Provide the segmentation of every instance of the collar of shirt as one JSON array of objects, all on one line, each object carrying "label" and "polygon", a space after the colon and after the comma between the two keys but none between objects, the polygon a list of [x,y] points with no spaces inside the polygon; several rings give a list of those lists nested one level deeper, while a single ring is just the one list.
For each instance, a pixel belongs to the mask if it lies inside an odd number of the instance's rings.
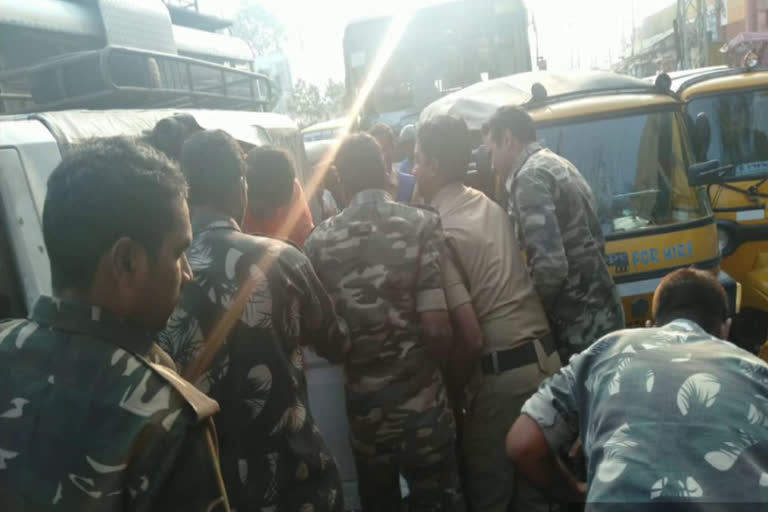
[{"label": "collar of shirt", "polygon": [[38,324],[57,330],[94,337],[116,345],[138,355],[146,356],[154,343],[154,337],[155,333],[125,320],[97,306],[45,296],[41,296],[33,307],[30,319]]},{"label": "collar of shirt", "polygon": [[234,230],[240,232],[241,228],[235,220],[225,214],[205,213],[207,214],[194,215],[192,219],[192,225],[194,238],[198,236],[203,232],[218,229]]},{"label": "collar of shirt", "polygon": [[506,181],[505,186],[507,193],[511,193],[511,185],[513,180],[520,171],[530,157],[534,154],[542,150],[543,146],[537,142],[532,142],[526,146],[518,157]]},{"label": "collar of shirt", "polygon": [[356,194],[350,202],[349,206],[354,206],[370,202],[392,202],[393,200],[391,195],[386,191],[382,189],[366,189]]},{"label": "collar of shirt", "polygon": [[687,332],[692,332],[706,336],[712,336],[695,322],[684,318],[680,318],[672,321],[663,326],[663,329],[673,330]]},{"label": "collar of shirt", "polygon": [[430,202],[430,205],[437,209],[442,214],[449,206],[452,201],[460,194],[464,191],[465,186],[459,182],[454,182],[446,185],[437,192]]}]

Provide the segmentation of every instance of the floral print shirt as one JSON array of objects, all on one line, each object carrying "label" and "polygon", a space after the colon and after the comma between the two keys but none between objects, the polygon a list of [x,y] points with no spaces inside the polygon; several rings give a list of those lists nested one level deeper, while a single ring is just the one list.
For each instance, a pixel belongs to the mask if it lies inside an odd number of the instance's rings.
[{"label": "floral print shirt", "polygon": [[320,435],[308,407],[307,384],[303,369],[302,345],[310,346],[320,355],[334,362],[342,360],[349,341],[347,327],[336,316],[333,305],[304,254],[292,245],[272,238],[243,234],[235,221],[229,218],[209,216],[193,218],[194,240],[187,253],[195,280],[184,288],[181,301],[158,343],[173,357],[181,375],[196,357],[217,321],[231,306],[233,298],[247,278],[256,279],[255,287],[239,319],[210,369],[196,383],[197,387],[218,400],[222,409],[216,420],[220,445],[222,470],[233,510],[268,512],[318,512],[343,510],[340,477],[334,460]]},{"label": "floral print shirt", "polygon": [[730,343],[711,336],[693,321],[679,319],[660,328],[624,330],[605,336],[582,353],[572,357],[569,365],[543,384],[522,410],[540,426],[551,449],[560,452],[580,435],[587,460],[588,502],[639,503],[684,501],[694,505],[693,510],[712,510],[710,503],[765,503],[768,499],[768,364]]}]

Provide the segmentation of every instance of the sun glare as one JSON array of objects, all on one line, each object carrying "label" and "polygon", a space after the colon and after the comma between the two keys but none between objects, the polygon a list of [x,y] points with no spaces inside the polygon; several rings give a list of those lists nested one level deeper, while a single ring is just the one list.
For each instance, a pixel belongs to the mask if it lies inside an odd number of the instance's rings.
[{"label": "sun glare", "polygon": [[[414,7],[400,11],[394,16],[366,78],[352,106],[345,116],[344,124],[337,139],[333,143],[324,157],[318,165],[316,170],[307,181],[304,186],[307,197],[313,197],[320,188],[341,142],[352,129],[357,119],[388,61],[400,41],[412,18]],[[281,232],[283,236],[289,234],[300,218],[301,208],[293,207],[290,211],[282,226]]]}]

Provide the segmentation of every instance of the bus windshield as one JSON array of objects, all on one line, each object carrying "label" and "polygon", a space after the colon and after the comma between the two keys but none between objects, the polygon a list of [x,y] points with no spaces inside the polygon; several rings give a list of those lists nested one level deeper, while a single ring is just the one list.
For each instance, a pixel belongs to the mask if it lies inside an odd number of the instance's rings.
[{"label": "bus windshield", "polygon": [[672,111],[666,111],[582,121],[564,125],[544,126],[538,130],[540,141],[547,147],[571,161],[585,177],[593,189],[604,234],[608,237],[612,234],[650,228],[702,218],[711,214],[704,193],[688,186],[686,169],[691,160],[681,132],[682,114]]},{"label": "bus windshield", "polygon": [[735,165],[735,177],[755,176],[760,177],[768,176],[768,89],[724,93],[694,99],[689,102],[688,115],[694,120],[699,113],[706,113],[710,121],[711,133],[710,143],[705,160],[719,160],[722,165]]}]

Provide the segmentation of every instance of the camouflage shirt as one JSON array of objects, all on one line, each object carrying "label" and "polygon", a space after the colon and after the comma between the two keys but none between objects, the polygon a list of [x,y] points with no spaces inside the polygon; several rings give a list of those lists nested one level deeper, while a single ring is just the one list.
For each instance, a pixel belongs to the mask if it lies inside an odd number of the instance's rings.
[{"label": "camouflage shirt", "polygon": [[341,213],[319,225],[306,241],[305,250],[334,301],[339,314],[346,319],[350,329],[352,345],[345,363],[347,404],[354,441],[367,443],[376,438],[379,421],[391,415],[406,416],[410,413],[427,413],[434,421],[450,423],[445,414],[445,392],[438,364],[431,359],[421,335],[420,311],[446,310],[446,301],[442,285],[441,261],[444,251],[444,241],[438,215],[434,212],[393,202],[391,196],[383,190],[366,190],[359,193]]},{"label": "camouflage shirt", "polygon": [[579,434],[588,463],[588,502],[612,502],[611,506],[587,510],[617,510],[615,503],[637,504],[658,501],[683,501],[704,504],[700,507],[692,506],[683,510],[733,510],[729,506],[705,504],[751,502],[753,506],[734,510],[762,510],[754,504],[768,502],[768,364],[728,342],[713,337],[692,321],[679,319],[660,328],[623,330],[607,336],[572,358],[570,364],[549,380],[525,404],[522,411],[539,425],[551,449],[555,451],[568,447]]},{"label": "camouflage shirt", "polygon": [[549,317],[552,329],[560,347],[571,353],[578,352],[605,334],[624,327],[624,316],[618,293],[605,261],[605,243],[597,214],[596,204],[590,187],[584,178],[570,162],[533,142],[524,150],[506,183],[509,202],[508,209],[527,257],[527,262],[536,290]]},{"label": "camouflage shirt", "polygon": [[44,297],[39,298],[29,319],[4,323],[0,337],[0,511],[55,510],[72,511],[224,510],[210,506],[221,498],[206,438],[206,422],[198,421],[219,409],[216,404],[166,369],[148,364],[147,357],[155,348],[152,336],[96,307]]},{"label": "camouflage shirt", "polygon": [[339,474],[334,460],[319,433],[308,407],[307,384],[303,369],[302,345],[311,345],[321,356],[339,362],[349,344],[346,326],[338,322],[331,300],[324,291],[307,258],[294,246],[271,238],[243,234],[234,220],[219,216],[195,216],[193,220],[194,240],[187,253],[195,278],[183,291],[182,298],[159,342],[173,358],[182,373],[195,359],[215,324],[231,306],[232,299],[246,279],[255,278],[257,283],[242,314],[210,369],[195,384],[217,400],[223,409],[217,419],[223,474],[233,509],[241,510],[266,510],[278,512],[316,511],[343,511],[343,499]]}]

